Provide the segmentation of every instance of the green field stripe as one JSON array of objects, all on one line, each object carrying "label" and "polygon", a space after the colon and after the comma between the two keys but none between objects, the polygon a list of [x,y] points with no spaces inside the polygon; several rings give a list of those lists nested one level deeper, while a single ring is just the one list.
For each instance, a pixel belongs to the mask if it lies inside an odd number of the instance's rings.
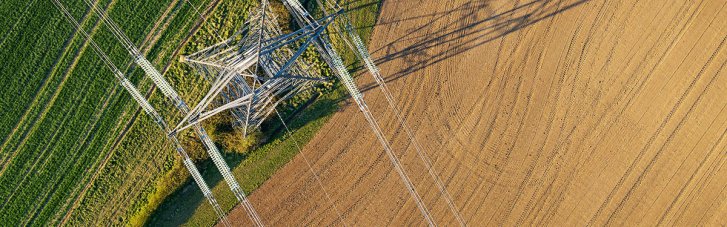
[{"label": "green field stripe", "polygon": [[[14,20],[14,21],[13,25],[11,26],[6,26],[11,29],[4,31],[0,31],[3,35],[3,37],[1,41],[0,42],[0,49],[2,49],[7,40],[10,35],[17,31],[16,28],[23,21],[30,10],[29,10],[31,6],[37,2],[37,0],[34,0],[27,2],[22,12],[18,18]],[[9,18],[13,18],[12,15],[5,15],[8,17],[6,21],[8,22],[13,21]],[[3,12],[7,12],[4,8],[0,9]],[[7,1],[10,2],[15,2],[13,1]],[[5,26],[0,26],[3,27],[7,27]],[[20,2],[22,1],[18,1],[16,2]]]},{"label": "green field stripe", "polygon": [[[91,142],[89,139],[97,138],[95,136],[100,130],[99,129],[102,117],[106,112],[109,103],[117,94],[119,86],[113,86],[112,90],[106,95],[103,104],[96,108],[92,120],[84,127],[85,135],[84,135],[81,143],[77,143],[71,150],[78,150],[78,153],[92,153],[91,151],[87,152]],[[44,209],[53,195],[53,197],[64,196],[72,196],[75,194],[69,193],[55,193],[55,189],[51,191],[49,191],[42,196],[44,202],[38,207],[36,206],[29,211],[28,214],[34,214],[29,218],[25,217],[32,223]],[[91,174],[82,174],[82,183]],[[95,159],[93,166],[97,163],[100,158],[100,156]],[[77,184],[73,191],[79,186]],[[22,225],[28,224],[27,222]],[[76,147],[80,145],[80,148]],[[48,210],[53,210],[53,208]]]},{"label": "green field stripe", "polygon": [[[70,73],[77,63],[88,44],[87,40],[84,41],[80,49],[74,53],[71,65],[63,74],[60,84],[56,88],[49,102],[43,105],[44,109],[30,122],[31,128],[22,134],[20,143],[13,152],[1,152],[4,154],[0,160],[0,176],[2,176],[6,168],[8,161],[13,159],[17,152],[25,143],[28,135],[37,130],[36,122],[43,119],[47,113],[50,107],[54,104],[58,94],[70,75]],[[39,90],[42,92],[37,93],[26,112],[14,128],[8,135],[9,136],[13,135],[17,132],[18,126],[24,124],[28,118],[32,108],[39,106],[40,99],[44,97],[44,93],[48,91],[48,85],[50,80],[46,79]],[[70,50],[73,42],[68,42],[68,45],[65,47],[61,56],[57,63],[61,63],[61,59],[65,58]],[[50,75],[55,75],[60,69],[59,65],[55,64],[51,69]],[[0,151],[4,151],[10,139],[5,139],[5,141],[0,147]],[[78,36],[79,31],[74,31],[70,39],[75,40]],[[89,12],[87,11],[82,20],[85,23],[89,17]],[[96,23],[92,31],[92,32],[98,28],[99,23]],[[47,26],[54,26],[50,23],[46,23]]]},{"label": "green field stripe", "polygon": [[[48,142],[44,147],[40,154],[33,152],[29,152],[23,153],[31,155],[30,157],[35,157],[33,162],[31,166],[26,169],[25,174],[17,174],[10,170],[10,174],[0,176],[0,184],[5,185],[16,185],[12,190],[5,193],[2,191],[0,191],[0,198],[4,198],[1,206],[0,204],[0,214],[8,202],[12,200],[15,194],[21,186],[23,186],[27,179],[35,169],[36,165],[42,161],[41,168],[46,164],[48,159],[43,159],[46,153],[54,147],[57,143],[56,137],[61,134],[61,131],[65,129],[64,127],[68,119],[68,116],[73,112],[69,111],[62,111],[65,112],[59,125],[52,130],[45,129],[44,132],[52,131],[51,138],[47,140]],[[7,178],[10,177],[18,177],[21,176],[23,177],[18,181],[14,178]]]},{"label": "green field stripe", "polygon": [[[62,162],[51,162],[58,165],[53,167],[65,171],[74,170],[79,165],[86,165],[86,162],[81,161],[77,161],[79,156],[95,156],[95,152],[87,152],[77,147],[85,145],[83,142],[92,130],[88,130],[91,126],[95,125],[96,119],[100,111],[103,111],[102,100],[95,101],[101,96],[95,96],[87,95],[83,97],[92,97],[91,99],[85,98],[83,102],[79,103],[63,103],[67,105],[79,105],[74,110],[79,110],[73,115],[75,122],[86,124],[83,128],[73,128],[66,131],[67,134],[64,139],[74,141],[74,143],[63,143],[64,147],[54,149],[54,153],[49,158],[56,160],[60,159]],[[58,174],[58,172],[51,171],[47,173],[51,180],[40,182],[44,185],[39,188],[49,189],[48,184],[57,185],[60,179],[76,179],[83,175]],[[110,81],[93,80],[93,83],[84,85],[75,84],[76,86],[89,87],[87,94],[97,94],[106,89],[107,85]],[[69,86],[63,89],[64,94],[71,93],[76,90],[80,90],[80,87]],[[91,66],[101,63],[97,60],[94,62],[89,62]],[[35,195],[30,195],[34,198],[43,198],[43,196]],[[96,109],[96,111],[85,111],[88,109]],[[67,193],[63,192],[55,195],[63,195]],[[40,192],[44,192],[49,193],[48,189]],[[70,164],[72,168],[66,167]],[[80,130],[87,129],[88,131]],[[45,124],[46,122],[40,123]]]},{"label": "green field stripe", "polygon": [[[15,159],[5,166],[18,171],[10,171],[10,174],[4,174],[0,175],[0,179],[4,182],[3,186],[13,183],[17,187],[12,192],[0,191],[5,201],[2,208],[5,208],[5,203],[13,198],[17,189],[22,185],[33,170],[36,163],[44,157],[45,151],[38,155],[38,152],[34,152],[30,150],[21,151],[19,150],[14,154],[22,156],[20,159]],[[51,123],[50,127],[43,127],[44,130],[40,131],[40,134],[32,133],[25,138],[40,138],[36,141],[41,141],[52,144],[55,144],[55,140],[56,136],[61,135],[60,133],[69,129],[64,128],[67,119],[65,116],[68,116],[75,112],[73,107],[67,107],[58,111],[66,113],[59,124],[57,121]],[[17,177],[22,176],[22,180],[18,182]],[[22,172],[23,169],[25,173],[24,175],[18,174],[18,172]],[[28,162],[33,164],[31,166],[27,166]],[[48,135],[49,132],[58,132],[56,133],[52,133]],[[39,121],[42,122],[46,121],[46,119]],[[52,130],[54,126],[57,130]],[[37,124],[34,126],[38,126],[42,124]],[[80,98],[84,96],[76,96]],[[29,162],[34,159],[36,161]],[[48,109],[55,107],[51,106]],[[3,169],[8,171],[8,168]],[[73,99],[71,102],[75,102]]]},{"label": "green field stripe", "polygon": [[[26,221],[31,221],[28,219],[28,215],[34,212],[39,204],[38,202],[43,200],[40,198],[45,198],[49,193],[56,192],[53,190],[47,190],[49,185],[51,182],[55,182],[63,178],[64,174],[50,173],[51,178],[50,182],[46,182],[41,188],[46,189],[46,190],[40,190],[39,193],[43,193],[45,191],[45,195],[35,195],[36,201],[30,209],[26,209],[23,220],[24,220],[21,225],[26,227],[27,223]],[[52,150],[52,154],[48,155],[49,157],[44,164],[49,163],[50,157],[58,154],[55,152],[60,152],[63,154],[67,154],[77,150],[76,148],[81,143],[77,143],[70,149],[66,150],[62,150],[56,149],[56,145]],[[67,163],[80,163],[74,158],[68,158],[68,155],[64,155],[63,163],[59,164],[57,163],[53,163],[54,165],[63,166]],[[87,124],[82,128],[86,129],[93,123],[88,121]],[[79,103],[84,104],[86,99],[84,97],[84,100]],[[47,169],[45,165],[39,169]],[[90,131],[87,131],[86,135],[90,134]],[[83,152],[75,152],[77,155]]]},{"label": "green field stripe", "polygon": [[[56,97],[57,98],[59,93],[57,91],[54,95],[54,97]],[[53,173],[57,176],[61,176],[61,174],[55,173]],[[37,188],[35,187],[30,187],[33,188]],[[43,188],[47,188],[45,187],[40,187]],[[60,89],[58,90],[62,90],[64,89]],[[56,105],[52,105],[50,106],[54,106]],[[80,152],[77,154],[81,154]],[[99,62],[98,62],[99,64],[101,63]],[[73,150],[74,149],[70,150],[73,151]],[[68,151],[66,150],[65,150],[66,152]],[[48,107],[51,108],[53,107]],[[83,106],[82,104],[81,106]],[[48,111],[47,109],[46,111]],[[45,121],[44,119],[43,121]],[[76,61],[77,63],[77,60]]]},{"label": "green field stripe", "polygon": [[[96,79],[85,75],[79,76],[73,75],[68,78],[61,78],[59,66],[64,66],[73,59],[69,49],[74,50],[81,45],[78,38],[70,38],[63,50],[63,57],[56,66],[51,67],[52,77],[40,84],[41,88],[34,98],[29,98],[26,113],[17,113],[18,118],[1,119],[5,122],[12,120],[16,121],[24,116],[22,124],[15,124],[12,135],[15,138],[7,140],[8,146],[3,145],[3,151],[15,150],[14,154],[33,152],[42,159],[37,160],[31,157],[28,163],[31,173],[37,171],[42,173],[37,177],[22,177],[30,180],[23,180],[22,186],[30,185],[31,188],[47,188],[42,191],[22,191],[23,195],[13,195],[24,198],[35,198],[29,200],[40,200],[41,204],[28,204],[22,199],[8,208],[12,211],[23,212],[25,207],[30,207],[24,216],[29,217],[33,220],[21,220],[27,224],[56,222],[60,213],[57,208],[69,208],[74,197],[78,199],[82,184],[91,184],[91,172],[84,172],[88,169],[101,169],[100,164],[111,151],[109,147],[113,144],[120,129],[120,119],[130,119],[121,114],[108,112],[114,109],[127,109],[124,101],[114,101],[113,108],[105,108],[92,105],[97,98],[82,102],[79,107],[83,111],[91,111],[95,107],[103,111],[102,119],[96,119],[92,133],[80,131],[92,127],[79,117],[66,119],[65,115],[75,115],[68,106],[78,105],[70,94],[69,90],[81,90],[68,85],[79,84],[79,78]],[[148,159],[133,157],[134,161],[144,160],[143,165],[156,171],[130,182],[146,184],[161,175],[157,172],[166,168],[154,168],[156,162],[166,165],[169,153],[150,153]],[[113,206],[138,207],[139,198],[149,193],[147,189],[141,190],[134,188],[128,192],[134,197]],[[167,25],[174,29],[179,29],[181,23],[186,26],[187,22],[172,21],[171,17],[164,21],[156,35],[165,34]],[[79,66],[86,63],[75,63],[71,71],[79,72],[92,68]],[[8,222],[2,217],[3,223],[12,223],[24,217],[20,216]],[[156,129],[152,125],[142,124],[143,129]],[[141,3],[135,2],[126,8],[137,8]],[[95,88],[86,93],[93,96],[99,89]],[[130,209],[124,212],[127,217],[136,209]],[[119,179],[129,180],[134,176],[123,176]],[[162,51],[160,59],[166,58],[168,54]],[[43,30],[51,30],[51,26],[39,27]],[[61,92],[51,92],[52,88],[59,88]],[[1,125],[10,131],[9,123]],[[152,147],[158,147],[159,142],[153,142]],[[168,13],[174,15],[179,11],[173,10]],[[111,218],[106,221],[117,223],[115,219]],[[151,152],[151,148],[137,153]],[[76,60],[83,62],[86,55],[80,52],[84,59]],[[49,125],[59,130],[48,130]],[[14,131],[25,132],[22,136]],[[82,124],[88,124],[82,127],[74,127]],[[11,170],[6,170],[7,172],[1,176],[9,174]],[[135,18],[147,20],[143,16]],[[17,29],[27,29],[19,25]],[[146,24],[137,21],[136,25]],[[122,55],[115,55],[117,60]],[[52,103],[48,106],[44,106],[45,103]],[[21,104],[27,106],[25,100]],[[48,140],[47,144],[40,140]],[[21,168],[21,172],[29,168]],[[0,92],[1,95],[11,94]],[[60,18],[50,18],[56,21]],[[3,156],[10,152],[3,152]],[[53,153],[51,157],[46,153]],[[78,144],[83,144],[80,149]],[[64,86],[54,86],[60,84]]]},{"label": "green field stripe", "polygon": [[[59,223],[61,216],[65,214],[66,207],[69,207],[72,197],[61,195],[56,195],[51,199],[59,202],[63,201],[62,205],[55,209],[44,209],[41,213],[39,218],[41,223]],[[109,141],[112,141],[113,137],[110,137],[103,139],[99,137],[95,137],[94,140],[90,144],[88,150],[102,150],[109,151],[108,147]],[[70,194],[78,196],[79,194],[79,188],[77,183],[73,190]],[[119,124],[114,127],[114,132],[118,132]],[[109,108],[109,111],[121,111],[114,108]],[[98,157],[102,156],[105,152],[101,152]],[[86,176],[86,180],[81,180],[80,182],[88,181]],[[51,213],[54,217],[50,218]],[[120,105],[118,108],[123,109]],[[90,174],[85,175],[89,176]]]},{"label": "green field stripe", "polygon": [[[4,150],[10,136],[16,135],[15,131],[21,127],[21,123],[32,111],[32,104],[42,102],[38,100],[38,94],[44,92],[49,83],[53,82],[53,76],[57,74],[57,66],[63,65],[71,50],[76,48],[75,36],[70,28],[67,29],[70,35],[66,42],[59,42],[53,41],[53,34],[60,33],[64,33],[64,26],[58,27],[58,25],[63,25],[64,21],[59,18],[52,18],[45,20],[41,15],[47,16],[46,12],[38,12],[39,15],[35,15],[29,18],[23,25],[29,26],[31,30],[38,30],[42,31],[49,30],[53,32],[44,32],[38,36],[27,35],[11,38],[18,44],[4,49],[7,51],[0,52],[0,59],[4,59],[8,60],[2,75],[4,79],[4,83],[0,84],[4,88],[0,90],[0,96],[5,100],[11,100],[15,103],[22,103],[27,95],[35,95],[33,101],[21,107],[12,104],[0,102],[7,114],[5,118],[0,118],[0,134],[4,135],[0,146],[0,150]],[[64,45],[58,48],[58,54],[54,54],[53,62],[48,62],[50,65],[45,77],[39,75],[41,70],[46,70],[43,61],[49,60],[50,52],[56,51],[53,47],[49,48],[42,48],[38,49],[34,52],[27,53],[27,47],[41,46],[50,43],[56,43]],[[17,61],[18,54],[24,54],[20,64],[12,64],[12,61]],[[18,115],[16,119],[13,115],[22,109],[25,113],[22,115]],[[35,71],[29,72],[22,67],[29,66]],[[32,80],[38,80],[38,87],[34,87],[35,81]],[[14,122],[10,128],[9,120]],[[41,55],[36,54],[35,52],[42,53]],[[31,94],[27,92],[36,92]]]},{"label": "green field stripe", "polygon": [[[27,121],[26,123],[27,116],[32,115],[34,110],[33,105],[29,105],[25,112],[22,118],[15,127],[13,127],[10,133],[5,136],[3,144],[0,148],[0,150],[3,150],[2,155],[3,155],[0,159],[0,169],[2,169],[3,165],[6,164],[7,155],[12,153],[6,151],[6,145],[11,144],[10,141],[13,141],[8,137],[13,136],[14,139],[20,139],[27,135],[27,131],[24,130],[27,128]],[[40,95],[46,92],[45,86],[53,81],[54,81],[54,76],[57,73],[50,73],[49,76],[43,79],[43,88],[36,89],[40,91],[40,92],[33,94],[36,95],[35,103],[44,96]],[[20,128],[23,133],[21,134],[15,134]],[[65,56],[61,56],[60,59],[65,58]],[[17,111],[13,111],[8,115],[12,115],[12,113]],[[47,25],[43,27],[48,27],[52,25]],[[16,97],[21,99],[22,97]],[[15,86],[20,86],[19,84]]]},{"label": "green field stripe", "polygon": [[[101,150],[100,154],[103,154],[104,158],[101,159],[93,165],[97,167],[93,175],[90,175],[90,179],[84,181],[85,183],[84,187],[78,187],[70,194],[74,195],[67,198],[63,206],[56,210],[53,217],[51,218],[52,222],[51,225],[64,226],[67,221],[73,212],[72,211],[81,203],[79,203],[84,197],[87,191],[94,182],[96,178],[113,154],[113,147],[117,137],[109,137]],[[126,126],[125,122],[129,119],[128,109],[122,107],[117,110],[121,113],[115,125],[109,134],[114,135],[120,135]],[[117,106],[127,106],[122,104],[119,104],[122,98],[127,98],[120,94],[114,97],[116,98],[110,108],[111,112],[116,111]],[[134,122],[132,120],[128,122]]]},{"label": "green field stripe", "polygon": [[[0,210],[0,216],[10,217],[6,221],[9,223],[19,223],[21,217],[29,210],[26,208],[36,202],[38,197],[34,194],[47,190],[45,186],[44,182],[52,181],[54,176],[63,177],[72,177],[67,174],[59,174],[67,170],[63,168],[66,164],[76,161],[75,158],[69,158],[70,155],[52,155],[59,151],[64,154],[70,153],[68,149],[63,147],[67,143],[60,143],[55,145],[51,154],[46,157],[46,160],[55,164],[49,168],[41,169],[33,174],[33,178],[30,182],[23,184],[19,191],[13,193],[15,200],[11,203]],[[70,115],[72,116],[71,123],[78,119],[77,116],[81,116],[81,108],[72,108]],[[73,128],[66,127],[62,127],[61,134],[66,135],[62,132],[74,132]],[[84,97],[80,104],[84,104],[87,99],[87,96],[81,96]],[[29,151],[24,153],[32,155],[34,152]],[[52,122],[51,120],[40,123]],[[60,162],[57,160],[59,159],[63,160]],[[13,172],[8,172],[12,174]]]},{"label": "green field stripe", "polygon": [[[56,144],[57,140],[57,136],[62,134],[61,131],[62,128],[64,132],[70,130],[78,130],[75,128],[66,129],[67,117],[73,111],[68,111],[68,109],[73,110],[76,108],[72,105],[61,110],[64,114],[61,120],[60,124],[52,124],[58,127],[53,132],[49,138],[40,137],[38,140],[48,142],[45,147],[40,153],[27,151],[19,155],[31,155],[31,158],[20,158],[20,160],[33,160],[31,166],[22,168],[25,170],[25,174],[22,174],[22,179],[19,181],[11,178],[11,180],[16,186],[14,190],[7,195],[3,196],[0,196],[5,198],[3,205],[12,198],[19,187],[23,186],[31,173],[36,172],[37,164],[42,161],[40,168],[44,169],[47,163],[48,159],[43,159],[50,148],[52,150],[51,144]],[[74,96],[70,103],[78,103],[78,98],[85,97],[81,102],[85,100],[86,95]],[[5,180],[9,175],[0,175],[0,178]],[[42,127],[45,129],[40,133],[44,133],[49,131],[47,127]],[[79,91],[86,91],[87,86],[83,86]],[[34,133],[28,136],[32,142],[32,137],[37,135]],[[16,177],[20,174],[8,174],[12,177]],[[49,109],[54,107],[52,105]],[[53,156],[53,153],[49,154]]]}]

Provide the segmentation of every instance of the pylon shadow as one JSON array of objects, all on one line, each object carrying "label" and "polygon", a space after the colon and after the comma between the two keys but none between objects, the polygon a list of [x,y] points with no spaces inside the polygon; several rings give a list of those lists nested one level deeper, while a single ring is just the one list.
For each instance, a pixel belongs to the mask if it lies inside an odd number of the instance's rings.
[{"label": "pylon shadow", "polygon": [[[422,25],[407,29],[406,33],[377,49],[372,51],[372,55],[383,52],[383,57],[374,60],[379,65],[384,65],[398,59],[403,65],[395,65],[400,69],[388,75],[383,75],[386,82],[391,82],[427,67],[436,64],[485,44],[552,17],[583,4],[591,0],[535,0],[522,4],[515,4],[510,7],[504,7],[494,8],[491,1],[469,1],[452,9],[437,13],[419,15],[417,16],[389,21],[380,21],[377,26],[415,20],[422,20]],[[376,84],[365,84],[362,90],[367,91],[373,88]],[[434,25],[443,29],[431,31]],[[401,43],[411,43],[402,48]]]}]

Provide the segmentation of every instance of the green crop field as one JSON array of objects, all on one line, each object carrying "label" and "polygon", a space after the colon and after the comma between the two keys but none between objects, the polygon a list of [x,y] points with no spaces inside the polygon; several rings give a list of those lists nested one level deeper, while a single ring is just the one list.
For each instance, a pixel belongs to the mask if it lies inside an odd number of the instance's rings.
[{"label": "green crop field", "polygon": [[[168,169],[172,152],[153,152],[152,148],[163,145],[163,139],[142,133],[149,123],[142,117],[135,121],[137,107],[116,83],[110,72],[88,46],[88,42],[66,21],[50,1],[0,1],[0,10],[4,18],[1,23],[0,58],[4,64],[0,74],[0,105],[3,110],[0,117],[0,222],[4,225],[37,224],[79,224],[96,222],[108,224],[123,222],[138,209],[141,200],[150,189],[146,187]],[[184,1],[95,1],[99,7],[109,11],[133,41],[143,48],[157,64],[171,58],[171,48],[178,47],[197,19]],[[130,67],[128,55],[82,1],[62,1],[82,25],[122,69],[145,90],[149,90],[148,81],[140,81],[141,75]],[[117,185],[141,182],[121,197]],[[132,169],[144,164],[155,167],[135,174]],[[107,208],[113,209],[116,214],[98,213]],[[117,198],[112,207],[107,207],[110,201],[103,198]],[[194,4],[206,5],[208,1],[190,1]]]},{"label": "green crop field", "polygon": [[[191,182],[180,162],[160,131],[122,88],[117,85],[111,73],[88,46],[88,42],[63,17],[50,1],[0,1],[0,59],[4,63],[0,72],[0,183],[0,222],[4,225],[113,225],[172,224],[211,225],[215,220],[197,188]],[[190,53],[206,45],[219,41],[213,34],[228,35],[241,25],[248,11],[258,1],[178,0],[146,1],[116,0],[99,0],[94,3],[106,10],[125,32],[190,103],[204,92],[205,82],[199,77],[191,76],[188,68],[178,62],[178,55]],[[262,134],[269,139],[255,149],[245,152],[226,152],[227,157],[245,191],[251,192],[298,152],[290,142],[272,121],[266,124]],[[95,14],[80,0],[62,1],[84,28],[138,87],[149,95],[151,103],[167,115],[174,113],[152,87],[152,83],[132,64],[129,56]],[[327,88],[323,94],[305,110],[291,117],[295,138],[300,142],[308,141],[336,109],[339,101],[347,95],[339,88]],[[225,209],[231,209],[235,200],[201,150],[195,148],[191,138],[183,138],[218,198]],[[367,39],[378,12],[378,1],[353,1],[351,15],[363,36]],[[285,117],[299,105],[292,102],[284,112]],[[208,18],[205,24],[197,25],[202,21],[198,13]],[[293,102],[305,102],[311,93]]]}]

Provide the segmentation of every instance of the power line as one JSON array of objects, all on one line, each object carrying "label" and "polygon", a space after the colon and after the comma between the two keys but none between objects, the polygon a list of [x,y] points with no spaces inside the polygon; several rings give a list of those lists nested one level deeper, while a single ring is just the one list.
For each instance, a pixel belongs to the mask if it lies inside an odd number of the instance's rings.
[{"label": "power line", "polygon": [[[364,115],[371,128],[384,148],[385,152],[389,158],[396,171],[415,202],[422,215],[430,226],[435,226],[436,224],[432,218],[427,208],[407,174],[401,165],[399,160],[392,150],[380,127],[371,113],[353,79],[344,65],[341,58],[328,41],[321,38],[316,46],[321,53],[325,54],[324,60],[333,68],[335,73],[349,92],[351,96],[357,104]],[[285,0],[284,5],[288,7],[291,12],[295,14],[295,18],[300,25],[316,23],[306,18],[312,17],[303,8],[297,0]],[[343,10],[340,6],[334,9],[339,12]],[[320,7],[325,10],[325,6]]]},{"label": "power line", "polygon": [[[360,38],[353,30],[349,19],[346,17],[348,23],[346,23],[346,30],[354,43],[359,57],[363,59],[368,70],[384,94],[389,106],[393,111],[400,125],[406,132],[407,136],[414,146],[417,153],[427,169],[430,176],[434,181],[440,193],[445,199],[451,211],[460,225],[461,226],[466,226],[466,224],[443,183],[442,183],[427,154],[416,139],[412,131],[408,126],[399,109],[396,105],[396,102],[388,87],[382,77],[379,70],[372,60],[366,48]],[[351,43],[345,42],[349,45]]]},{"label": "power line", "polygon": [[283,119],[280,114],[276,108],[275,112],[280,121],[284,127],[288,135],[293,141],[298,150],[298,152],[304,160],[308,168],[313,175],[319,186],[322,190],[327,199],[332,205],[340,220],[344,226],[349,226],[342,217],[341,213],[336,205],[331,198],[329,194],[323,185],[321,180],[312,167],[309,160],[308,160],[303,151],[302,148],[294,137],[289,128]]},{"label": "power line", "polygon": [[[289,128],[276,109],[273,106],[273,110],[276,114],[285,128],[288,135],[292,140],[299,152],[303,158],[309,170],[313,175],[316,181],[326,196],[327,199],[332,205],[337,214],[339,219],[344,226],[348,226],[342,216],[338,208],[331,198],[327,191],[321,182],[319,177],[312,167],[310,163],[303,153],[301,148],[297,141],[293,136]],[[260,14],[259,16],[261,21],[260,23],[264,25],[266,24],[265,18],[267,6],[267,1],[263,0],[260,7]],[[260,34],[257,38],[258,40],[257,48],[258,54],[261,54],[261,50],[263,49],[263,39],[264,35]],[[217,31],[212,30],[219,40],[224,40],[218,33]],[[193,6],[198,15],[204,20],[206,20],[201,14],[197,8]],[[258,79],[254,79],[253,82],[253,89],[255,89],[255,85]],[[248,105],[248,117],[250,116],[249,113],[252,105]],[[254,65],[255,69],[252,71],[257,71],[257,64]],[[264,28],[260,28],[260,33],[264,32]],[[225,46],[229,47],[226,42],[222,42]],[[289,65],[294,61],[288,61],[287,65]],[[282,71],[277,71],[278,76]],[[285,69],[285,66],[280,67]],[[191,4],[188,0],[187,3]]]},{"label": "power line", "polygon": [[[88,0],[84,0],[88,6],[92,8],[103,20],[117,38],[125,47],[134,58],[135,62],[144,70],[147,76],[151,78],[154,83],[162,92],[169,99],[174,102],[176,108],[185,114],[189,112],[189,108],[178,94],[149,61],[143,56],[129,39],[118,26],[118,25],[109,18],[106,13],[93,4]],[[222,157],[217,148],[202,126],[198,123],[194,123],[194,130],[204,145],[210,157],[237,199],[241,202],[248,212],[256,226],[263,226],[262,222],[257,213],[246,197],[244,192],[237,182],[229,167]],[[170,136],[176,135],[175,131],[171,131]]]},{"label": "power line", "polygon": [[[92,38],[82,27],[59,0],[52,0],[59,10],[65,15],[67,20],[88,40],[94,50],[106,65],[110,68],[121,85],[131,94],[133,98],[142,108],[148,115],[152,117],[159,126],[164,130],[168,130],[167,125],[158,113],[129,81],[125,77],[123,73],[117,68],[106,54],[97,44]],[[206,183],[202,178],[198,170],[182,147],[176,137],[169,137],[175,144],[177,153],[183,158],[183,162],[186,168],[195,181],[205,197],[212,206],[220,221],[220,222],[226,226],[230,226],[226,216],[215,199]]]}]

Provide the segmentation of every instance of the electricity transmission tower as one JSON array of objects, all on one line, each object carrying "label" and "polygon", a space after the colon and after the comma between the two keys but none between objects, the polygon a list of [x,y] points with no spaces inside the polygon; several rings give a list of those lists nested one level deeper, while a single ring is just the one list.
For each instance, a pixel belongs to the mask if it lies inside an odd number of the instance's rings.
[{"label": "electricity transmission tower", "polygon": [[[438,188],[461,226],[465,224],[426,154],[418,144],[396,106],[394,100],[363,42],[355,31],[343,7],[333,0],[316,0],[319,12],[316,17],[309,12],[296,0],[281,0],[300,29],[285,34],[267,0],[262,0],[259,6],[255,8],[240,30],[218,43],[183,57],[183,61],[210,82],[210,89],[201,100],[190,108],[177,92],[145,57],[119,27],[106,13],[88,0],[84,0],[99,17],[163,94],[184,117],[172,127],[163,118],[113,64],[106,55],[84,31],[94,49],[112,71],[121,84],[164,131],[166,136],[175,144],[177,152],[183,158],[185,166],[219,216],[221,223],[228,225],[224,212],[217,203],[207,185],[177,139],[177,133],[191,128],[199,138],[229,187],[248,214],[251,221],[257,226],[263,226],[262,220],[246,197],[216,146],[200,123],[217,114],[229,111],[246,133],[257,127],[284,101],[309,88],[315,83],[328,80],[313,65],[300,57],[310,50],[317,52],[352,97],[383,147],[392,164],[425,220],[431,226],[436,225],[422,199],[368,107],[363,96],[345,65],[339,52],[342,46],[350,49],[366,67],[384,93],[386,98]],[[83,30],[58,0],[52,0],[77,29]]]},{"label": "electricity transmission tower", "polygon": [[[394,167],[429,225],[435,225],[425,205],[387,140],[376,120],[370,111],[363,97],[335,47],[331,36],[335,35],[349,45],[377,78],[377,82],[383,82],[362,41],[352,28],[351,24],[342,7],[333,1],[317,1],[319,9],[324,13],[318,20],[296,0],[283,0],[283,4],[293,17],[300,28],[292,33],[283,34],[270,8],[267,0],[263,0],[252,17],[246,21],[242,29],[230,38],[185,57],[184,61],[213,83],[212,87],[199,104],[189,112],[174,130],[183,130],[222,111],[231,109],[233,114],[246,130],[256,127],[272,112],[279,103],[308,87],[313,82],[324,79],[299,57],[309,48],[315,49],[345,87],[360,109],[384,148]],[[222,105],[209,111],[204,111],[218,95],[225,100]]]},{"label": "electricity transmission tower", "polygon": [[[305,61],[300,58],[313,38],[325,30],[325,26],[306,26],[292,33],[284,34],[278,23],[276,16],[271,10],[267,1],[263,0],[252,16],[247,20],[242,28],[232,36],[221,42],[208,47],[182,58],[184,62],[193,68],[207,79],[212,82],[212,87],[202,100],[180,123],[175,129],[180,131],[186,129],[189,125],[206,119],[225,110],[230,110],[245,131],[259,126],[267,116],[272,113],[277,105],[310,87],[314,83],[328,80],[309,62]],[[206,111],[218,96],[222,100],[222,104]],[[331,20],[332,16],[321,21]]]}]

